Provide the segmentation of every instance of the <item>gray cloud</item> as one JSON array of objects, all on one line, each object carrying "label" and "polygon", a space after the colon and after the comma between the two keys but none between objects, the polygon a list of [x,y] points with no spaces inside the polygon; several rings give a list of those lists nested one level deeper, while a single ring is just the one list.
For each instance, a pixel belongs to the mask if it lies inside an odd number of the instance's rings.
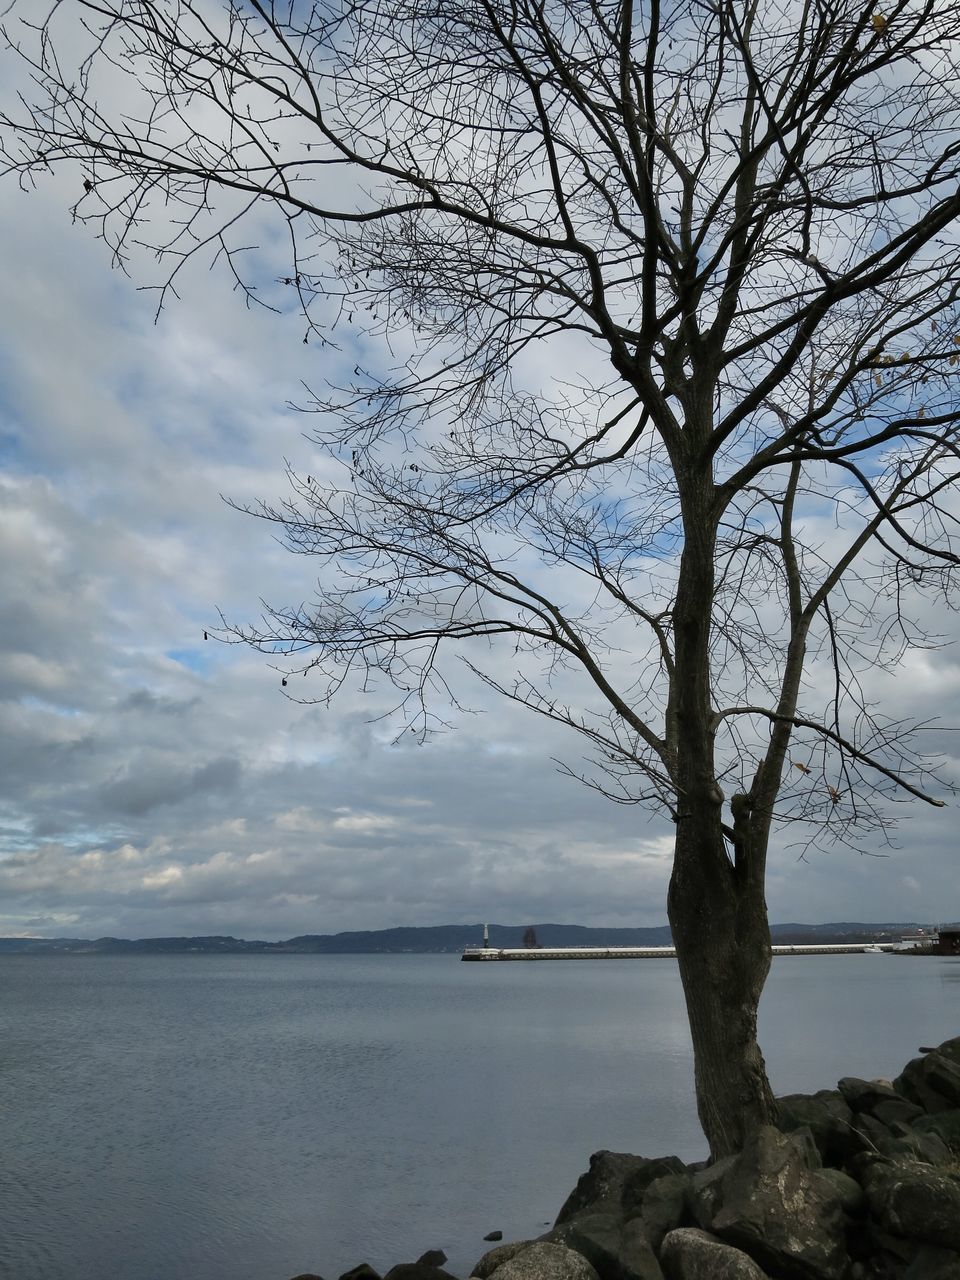
[{"label": "gray cloud", "polygon": [[148,758],[138,761],[135,766],[126,768],[123,774],[99,789],[99,801],[102,806],[121,815],[142,816],[161,806],[187,802],[196,797],[211,798],[219,794],[235,791],[241,779],[241,766],[235,759],[222,758],[191,768],[179,768],[153,762]]},{"label": "gray cloud", "polygon": [[[258,599],[303,599],[311,590],[311,563],[283,554],[264,527],[233,512],[220,500],[282,494],[284,457],[313,472],[321,466],[302,437],[303,419],[282,407],[303,380],[322,380],[358,355],[305,350],[295,320],[246,313],[216,276],[186,283],[186,299],[154,325],[151,298],[108,270],[104,249],[68,221],[69,196],[56,181],[29,198],[0,186],[7,263],[0,284],[0,439],[4,464],[0,491],[0,932],[138,935],[217,932],[263,937],[463,920],[659,923],[664,921],[671,827],[638,808],[616,806],[557,774],[552,758],[578,761],[577,741],[495,699],[465,672],[450,671],[467,704],[480,709],[431,744],[392,743],[387,689],[365,695],[349,690],[329,710],[288,700],[268,662],[244,650],[204,640],[221,607],[235,619],[256,614]],[[903,809],[902,847],[884,858],[792,848],[788,827],[771,855],[769,902],[774,919],[903,918],[958,914],[952,818],[913,804]],[[892,711],[960,723],[960,667],[953,652],[914,656],[898,675],[870,677],[870,688]],[[951,636],[954,619],[918,602],[932,626]],[[489,649],[480,658],[500,670],[513,656]],[[950,733],[930,737],[955,752]]]}]

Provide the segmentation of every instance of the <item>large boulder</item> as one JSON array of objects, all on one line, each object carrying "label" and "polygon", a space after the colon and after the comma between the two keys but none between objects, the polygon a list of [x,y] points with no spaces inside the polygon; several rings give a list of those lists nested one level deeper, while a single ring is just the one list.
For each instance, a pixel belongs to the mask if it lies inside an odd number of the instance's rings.
[{"label": "large boulder", "polygon": [[837,1089],[853,1112],[872,1111],[877,1103],[884,1101],[897,1100],[899,1096],[889,1081],[878,1079],[868,1081],[855,1077],[844,1077],[838,1083]]},{"label": "large boulder", "polygon": [[523,1250],[536,1242],[531,1239],[505,1243],[485,1252],[473,1267],[470,1274],[478,1280],[486,1280],[504,1263],[510,1260]]},{"label": "large boulder", "polygon": [[938,1046],[936,1052],[960,1065],[960,1036],[946,1040]]},{"label": "large boulder", "polygon": [[601,1280],[663,1280],[662,1273],[651,1245],[642,1230],[638,1218],[625,1224],[617,1214],[581,1214],[555,1228],[540,1239],[566,1246],[578,1252],[593,1266]]},{"label": "large boulder", "polygon": [[914,1255],[903,1274],[902,1280],[960,1280],[960,1253],[950,1250],[939,1249],[932,1247],[921,1247]]},{"label": "large boulder", "polygon": [[818,1176],[823,1182],[828,1183],[835,1189],[839,1197],[841,1207],[846,1214],[854,1216],[860,1213],[864,1205],[865,1199],[863,1190],[860,1184],[852,1177],[840,1170],[831,1168],[825,1168],[819,1171]]},{"label": "large boulder", "polygon": [[668,1233],[663,1242],[661,1260],[667,1280],[767,1280],[766,1273],[745,1253],[696,1228],[681,1228]]},{"label": "large boulder", "polygon": [[925,1058],[925,1078],[930,1087],[946,1100],[950,1107],[960,1107],[960,1062],[938,1050]]},{"label": "large boulder", "polygon": [[575,1217],[553,1228],[539,1239],[542,1241],[562,1245],[575,1250],[588,1260],[603,1280],[614,1273],[620,1246],[622,1222],[618,1214],[582,1212]]},{"label": "large boulder", "polygon": [[588,1169],[579,1179],[577,1185],[562,1206],[554,1225],[558,1227],[581,1213],[620,1213],[622,1209],[628,1217],[639,1205],[643,1191],[650,1182],[666,1173],[685,1173],[685,1167],[677,1157],[646,1158],[623,1153],[601,1150],[591,1155]]},{"label": "large boulder", "polygon": [[845,1245],[844,1195],[819,1168],[819,1158],[809,1132],[801,1131],[786,1136],[771,1126],[763,1126],[749,1139],[740,1155],[723,1161],[719,1175],[712,1169],[694,1177],[693,1205],[700,1227],[747,1253],[763,1267],[784,1280],[843,1280],[848,1263]]},{"label": "large boulder", "polygon": [[[949,1148],[935,1129],[926,1130],[898,1123],[891,1127],[891,1136],[878,1144],[879,1153],[894,1159],[918,1160],[924,1163],[935,1165],[943,1165],[952,1163],[954,1158]],[[949,1115],[953,1113],[939,1113],[933,1117],[923,1116],[923,1123],[937,1119],[941,1115]]]},{"label": "large boulder", "polygon": [[960,1174],[918,1162],[874,1160],[863,1169],[861,1178],[871,1216],[881,1228],[899,1237],[946,1249],[960,1251]]},{"label": "large boulder", "polygon": [[865,1111],[855,1114],[852,1126],[852,1136],[860,1142],[860,1150],[876,1152],[882,1150],[884,1144],[891,1138],[891,1129],[869,1112]]},{"label": "large boulder", "polygon": [[598,1280],[596,1271],[581,1254],[560,1244],[536,1241],[517,1251],[509,1260],[502,1263],[492,1274],[495,1280]]},{"label": "large boulder", "polygon": [[670,1173],[655,1179],[646,1188],[640,1208],[640,1212],[627,1221],[627,1225],[633,1232],[642,1234],[655,1250],[659,1248],[663,1238],[668,1232],[690,1223],[692,1219],[691,1211],[692,1179],[690,1174]]},{"label": "large boulder", "polygon": [[823,1090],[811,1095],[788,1095],[777,1099],[778,1113],[777,1127],[787,1134],[802,1128],[809,1128],[824,1164],[842,1165],[863,1149],[862,1140],[852,1132],[853,1111],[839,1090]]},{"label": "large boulder", "polygon": [[420,1261],[406,1264],[398,1264],[385,1273],[384,1280],[457,1280],[450,1273],[433,1264],[425,1264]]},{"label": "large boulder", "polygon": [[740,1157],[732,1155],[718,1160],[693,1176],[690,1196],[691,1208],[695,1220],[701,1224],[711,1220],[722,1210],[725,1184],[737,1167]]},{"label": "large boulder", "polygon": [[[931,1113],[960,1107],[960,1064],[952,1054],[952,1049],[946,1053],[938,1049],[908,1062],[901,1073],[893,1082],[895,1088],[903,1097]],[[951,1047],[953,1042],[948,1040],[947,1045]]]},{"label": "large boulder", "polygon": [[926,1115],[912,1123],[911,1128],[916,1133],[935,1136],[956,1154],[960,1155],[960,1108],[941,1111],[931,1115]]},{"label": "large boulder", "polygon": [[589,1159],[589,1167],[581,1176],[559,1212],[554,1225],[559,1226],[581,1213],[619,1212],[624,1186],[629,1176],[650,1162],[641,1157],[625,1153],[602,1150],[592,1154]]},{"label": "large boulder", "polygon": [[638,1218],[626,1223],[621,1236],[620,1251],[618,1258],[618,1269],[621,1280],[648,1280],[663,1280],[663,1274],[658,1259],[658,1252],[648,1237],[643,1223]]},{"label": "large boulder", "polygon": [[630,1173],[625,1180],[621,1196],[621,1209],[626,1217],[632,1216],[641,1210],[647,1199],[651,1185],[664,1177],[671,1176],[685,1178],[689,1177],[687,1168],[675,1155],[650,1159]]},{"label": "large boulder", "polygon": [[871,1110],[871,1115],[890,1128],[896,1123],[909,1124],[926,1114],[919,1106],[898,1095],[895,1099],[885,1099],[875,1103]]}]

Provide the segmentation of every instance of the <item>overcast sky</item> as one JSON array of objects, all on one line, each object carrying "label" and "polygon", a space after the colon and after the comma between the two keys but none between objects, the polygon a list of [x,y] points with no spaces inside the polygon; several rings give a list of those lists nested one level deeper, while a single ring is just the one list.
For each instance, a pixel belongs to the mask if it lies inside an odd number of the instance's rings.
[{"label": "overcast sky", "polygon": [[[318,382],[355,357],[303,345],[303,321],[247,311],[224,277],[198,270],[184,283],[183,296],[154,323],[155,298],[115,271],[91,232],[71,225],[69,206],[78,194],[56,179],[29,195],[0,184],[5,269],[0,278],[0,457],[2,767],[0,771],[0,935],[140,936],[214,933],[273,939],[308,932],[477,921],[643,925],[664,923],[671,829],[638,808],[617,806],[559,775],[553,757],[577,763],[578,742],[480,689],[468,690],[479,714],[456,717],[450,731],[430,744],[397,744],[377,716],[389,706],[388,694],[346,694],[329,709],[290,701],[266,658],[203,638],[223,612],[234,621],[256,618],[260,597],[282,604],[310,595],[311,564],[284,553],[265,526],[230,509],[220,498],[282,497],[284,459],[308,472],[313,454],[302,433],[309,424],[286,406],[304,380]],[[933,920],[960,916],[956,806],[938,812],[919,804],[901,807],[900,848],[881,858],[835,850],[799,852],[778,843],[772,856],[768,896],[772,921]],[[960,676],[954,647],[913,661],[897,692],[911,710],[960,725]]]}]

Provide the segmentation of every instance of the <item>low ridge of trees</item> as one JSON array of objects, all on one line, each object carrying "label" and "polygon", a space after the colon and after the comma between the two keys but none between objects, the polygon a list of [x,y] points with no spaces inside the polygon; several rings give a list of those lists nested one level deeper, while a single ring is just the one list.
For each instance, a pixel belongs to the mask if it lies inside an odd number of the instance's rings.
[{"label": "low ridge of trees", "polygon": [[926,638],[912,616],[921,592],[949,599],[958,562],[957,522],[960,242],[960,4],[898,0],[882,10],[853,0],[646,0],[290,0],[58,0],[44,20],[27,0],[14,0],[3,21],[8,50],[32,76],[19,105],[0,121],[6,169],[28,186],[65,167],[75,175],[76,215],[104,237],[122,266],[145,243],[164,266],[162,306],[191,258],[214,256],[258,302],[244,246],[267,216],[290,238],[283,288],[305,316],[307,341],[364,341],[352,379],[315,396],[316,436],[330,462],[322,476],[292,475],[288,502],[256,508],[296,552],[318,560],[316,596],[237,634],[309,675],[320,699],[373,674],[395,683],[407,727],[426,734],[445,704],[447,655],[460,654],[494,691],[580,734],[588,758],[572,772],[612,798],[668,813],[677,831],[668,906],[693,1033],[699,1113],[713,1154],[731,1152],[775,1107],[755,1031],[758,1003],[770,962],[764,872],[772,829],[788,822],[817,840],[884,831],[892,798],[943,803],[915,725],[874,708],[866,684]]}]

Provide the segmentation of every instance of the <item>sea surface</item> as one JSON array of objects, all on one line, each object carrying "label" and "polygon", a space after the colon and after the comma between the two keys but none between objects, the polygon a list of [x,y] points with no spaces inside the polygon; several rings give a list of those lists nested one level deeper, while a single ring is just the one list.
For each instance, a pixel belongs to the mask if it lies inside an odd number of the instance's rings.
[{"label": "sea surface", "polygon": [[[309,1270],[331,1279],[364,1260],[379,1270],[442,1247],[455,1274],[466,1276],[493,1228],[517,1239],[545,1231],[596,1148],[699,1159],[706,1154],[695,1116],[691,1054],[676,963],[672,960],[463,964],[454,956],[341,956],[1,957],[0,962],[0,1275],[37,1280],[281,1280]],[[841,1075],[892,1076],[924,1045],[960,1034],[960,960],[846,955],[775,958],[761,1012],[761,1039],[777,1093],[832,1087]]]}]

